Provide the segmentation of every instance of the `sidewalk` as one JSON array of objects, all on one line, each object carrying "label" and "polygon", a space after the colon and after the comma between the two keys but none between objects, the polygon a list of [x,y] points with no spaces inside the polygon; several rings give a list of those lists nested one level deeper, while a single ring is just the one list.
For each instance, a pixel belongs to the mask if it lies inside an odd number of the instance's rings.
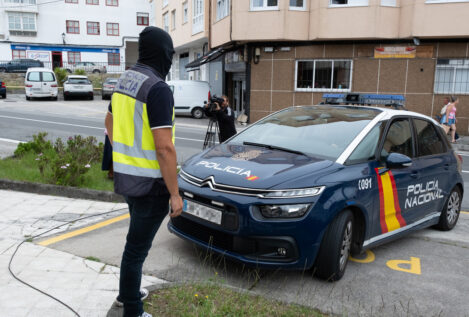
[{"label": "sidewalk", "polygon": [[[61,304],[15,280],[8,270],[9,263],[16,248],[22,241],[61,224],[66,224],[59,229],[47,234],[48,235],[85,226],[92,223],[121,215],[127,212],[127,204],[108,203],[0,190],[0,217],[0,294],[0,316],[30,316],[75,316],[75,314]],[[118,294],[119,276],[119,268],[102,263],[88,260],[71,254],[47,248],[27,241],[20,247],[11,264],[12,271],[22,280],[66,303],[82,316],[106,316]],[[141,286],[157,285],[165,282],[155,277],[145,276]],[[67,222],[89,215],[95,215],[116,210],[108,215],[102,215],[69,224]]]}]

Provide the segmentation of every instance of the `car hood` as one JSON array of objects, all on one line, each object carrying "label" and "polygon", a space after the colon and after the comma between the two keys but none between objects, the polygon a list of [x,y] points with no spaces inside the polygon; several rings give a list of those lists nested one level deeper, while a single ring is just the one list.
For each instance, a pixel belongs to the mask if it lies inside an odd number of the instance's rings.
[{"label": "car hood", "polygon": [[336,169],[341,166],[332,161],[320,158],[307,156],[278,150],[269,149],[253,146],[222,144],[199,154],[186,161],[182,168],[183,172],[203,180],[212,176],[217,184],[221,184],[240,187],[265,189],[274,188],[299,188],[320,185],[316,182],[320,176],[331,172],[331,169]]}]

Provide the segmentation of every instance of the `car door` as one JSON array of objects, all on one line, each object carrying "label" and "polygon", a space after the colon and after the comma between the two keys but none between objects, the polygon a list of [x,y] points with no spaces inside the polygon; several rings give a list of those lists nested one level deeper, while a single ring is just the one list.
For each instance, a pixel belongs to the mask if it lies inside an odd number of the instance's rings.
[{"label": "car door", "polygon": [[440,212],[443,207],[444,201],[446,196],[451,189],[450,187],[449,171],[451,163],[451,157],[448,152],[448,148],[437,131],[433,123],[427,120],[418,118],[413,118],[413,123],[417,141],[417,158],[413,161],[418,173],[417,182],[409,187],[408,191],[407,204],[416,205],[419,209],[420,218],[425,218]]},{"label": "car door", "polygon": [[383,234],[402,228],[416,221],[419,217],[419,208],[407,203],[408,187],[417,183],[418,173],[418,167],[414,164],[397,168],[390,168],[386,165],[386,161],[390,153],[398,153],[413,158],[415,157],[415,147],[414,136],[410,119],[403,117],[394,118],[391,122],[390,122],[380,147],[379,161],[380,165],[376,170],[379,192],[379,205],[380,210],[379,225]]},{"label": "car door", "polygon": [[42,93],[41,74],[39,71],[32,71],[27,74],[27,76],[26,80],[27,80],[26,88],[27,92],[30,88],[30,94],[31,92],[33,96],[37,94],[41,94]]},{"label": "car door", "polygon": [[42,80],[41,86],[43,95],[44,94],[51,94],[56,86],[56,82],[54,74],[51,72],[43,71],[45,72],[41,72]]}]

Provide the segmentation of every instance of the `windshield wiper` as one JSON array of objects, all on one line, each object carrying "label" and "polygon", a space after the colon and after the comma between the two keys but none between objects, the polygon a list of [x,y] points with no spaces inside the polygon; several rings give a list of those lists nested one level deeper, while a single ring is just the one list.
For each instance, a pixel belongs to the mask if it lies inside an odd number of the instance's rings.
[{"label": "windshield wiper", "polygon": [[278,150],[286,152],[288,152],[305,156],[309,157],[308,156],[308,155],[300,151],[295,150],[281,147],[278,146],[265,144],[252,142],[246,141],[245,142],[244,140],[243,145],[248,145],[262,147],[270,149]]}]

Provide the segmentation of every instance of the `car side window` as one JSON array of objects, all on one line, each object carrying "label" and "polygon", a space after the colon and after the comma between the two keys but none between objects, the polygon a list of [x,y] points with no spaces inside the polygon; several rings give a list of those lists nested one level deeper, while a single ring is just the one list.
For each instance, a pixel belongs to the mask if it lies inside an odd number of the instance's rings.
[{"label": "car side window", "polygon": [[27,80],[30,81],[39,82],[40,80],[40,73],[38,72],[30,72],[28,75],[28,76]]},{"label": "car side window", "polygon": [[360,163],[365,162],[376,159],[376,151],[379,144],[379,141],[383,135],[386,124],[387,123],[382,121],[375,125],[369,133],[365,137],[355,149],[352,153],[347,160],[346,164],[348,165]]},{"label": "car side window", "polygon": [[434,125],[430,122],[423,120],[418,119],[414,119],[414,122],[417,135],[418,151],[418,156],[423,156],[440,154],[446,151],[444,143],[435,129]]},{"label": "car side window", "polygon": [[407,156],[413,158],[412,132],[409,119],[397,119],[392,122],[389,128],[386,136],[384,142],[383,147],[381,151],[381,158],[385,158],[391,153],[399,153]]},{"label": "car side window", "polygon": [[43,81],[46,82],[51,82],[55,81],[55,79],[53,73],[48,72],[44,72],[42,73]]}]

